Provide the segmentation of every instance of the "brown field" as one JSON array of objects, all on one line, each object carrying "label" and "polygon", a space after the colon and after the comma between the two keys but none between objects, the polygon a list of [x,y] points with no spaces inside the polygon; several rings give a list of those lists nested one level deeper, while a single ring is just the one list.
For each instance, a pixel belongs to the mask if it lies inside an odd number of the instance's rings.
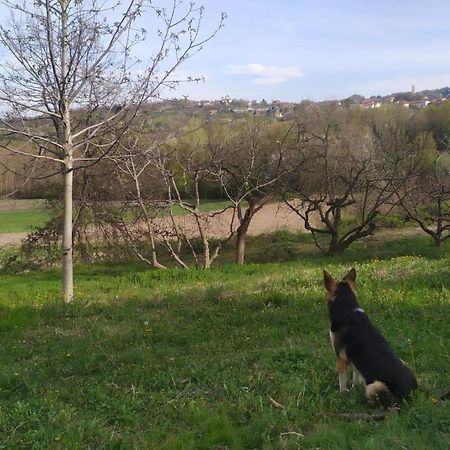
[{"label": "brown field", "polygon": [[[249,228],[248,235],[257,235],[265,233],[271,233],[275,231],[284,229],[293,232],[304,231],[300,218],[285,205],[281,203],[275,203],[267,205],[255,215]],[[223,238],[228,235],[233,211],[229,210],[221,214],[208,218],[206,226],[207,233],[209,237]],[[28,209],[35,206],[38,207],[39,203],[34,200],[2,200],[0,203],[0,210],[23,209]],[[195,238],[198,234],[194,219],[189,216],[177,216],[175,219],[178,226],[186,231],[186,234]],[[22,240],[26,238],[27,233],[6,233],[0,234],[0,247],[11,245],[19,245]],[[159,226],[164,227],[169,226],[170,218],[161,218]]]}]

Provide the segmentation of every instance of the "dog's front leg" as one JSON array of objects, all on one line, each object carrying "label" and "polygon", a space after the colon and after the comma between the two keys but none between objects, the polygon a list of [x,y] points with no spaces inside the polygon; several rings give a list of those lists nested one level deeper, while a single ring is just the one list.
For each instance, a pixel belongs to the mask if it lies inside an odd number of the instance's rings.
[{"label": "dog's front leg", "polygon": [[340,392],[344,392],[347,391],[347,362],[346,360],[339,357],[338,356],[336,363],[339,379],[339,384]]}]

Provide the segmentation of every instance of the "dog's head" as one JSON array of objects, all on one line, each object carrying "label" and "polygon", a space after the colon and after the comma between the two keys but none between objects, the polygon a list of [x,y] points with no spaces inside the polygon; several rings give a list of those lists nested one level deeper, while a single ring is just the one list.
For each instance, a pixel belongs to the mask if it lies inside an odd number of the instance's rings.
[{"label": "dog's head", "polygon": [[335,301],[341,291],[348,291],[348,287],[355,295],[356,283],[356,270],[352,267],[343,279],[339,282],[334,278],[325,270],[323,272],[323,279],[325,286],[327,300],[329,305]]}]

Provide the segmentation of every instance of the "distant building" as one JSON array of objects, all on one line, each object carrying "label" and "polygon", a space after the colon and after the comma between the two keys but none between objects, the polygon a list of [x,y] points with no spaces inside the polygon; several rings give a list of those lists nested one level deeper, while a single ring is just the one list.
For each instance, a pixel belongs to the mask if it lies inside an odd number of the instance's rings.
[{"label": "distant building", "polygon": [[365,109],[371,109],[380,108],[382,105],[381,101],[367,100],[359,104],[359,106]]},{"label": "distant building", "polygon": [[425,99],[421,100],[409,102],[409,106],[412,107],[420,109],[424,108],[430,104],[430,102],[428,99]]},{"label": "distant building", "polygon": [[281,118],[283,117],[283,113],[281,112],[280,107],[275,105],[272,105],[266,110],[267,116],[275,118]]}]

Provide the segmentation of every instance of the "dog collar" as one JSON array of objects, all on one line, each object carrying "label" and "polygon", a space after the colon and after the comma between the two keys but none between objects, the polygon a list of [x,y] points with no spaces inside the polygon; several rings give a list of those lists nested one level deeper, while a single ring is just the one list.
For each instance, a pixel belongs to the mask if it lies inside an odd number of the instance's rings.
[{"label": "dog collar", "polygon": [[356,312],[365,313],[365,312],[361,307],[357,307],[355,308],[350,312]]}]

